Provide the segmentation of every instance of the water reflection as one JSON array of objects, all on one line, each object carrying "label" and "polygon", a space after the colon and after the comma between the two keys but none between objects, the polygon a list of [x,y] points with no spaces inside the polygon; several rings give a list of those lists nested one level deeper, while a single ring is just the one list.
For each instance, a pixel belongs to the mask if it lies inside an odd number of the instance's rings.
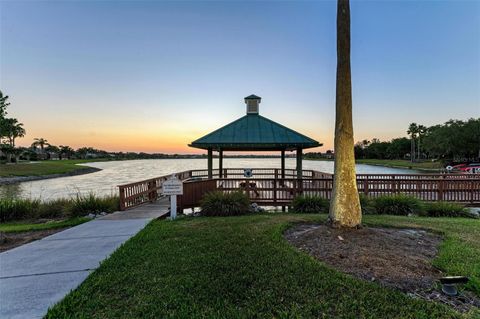
[{"label": "water reflection", "polygon": [[[9,197],[40,198],[44,200],[75,196],[75,194],[92,192],[102,195],[116,194],[118,185],[155,177],[169,174],[175,172],[193,169],[205,169],[207,165],[207,159],[161,159],[157,160],[144,160],[101,162],[89,163],[88,166],[96,167],[103,170],[89,174],[35,181],[0,186],[0,197]],[[238,159],[226,158],[224,162],[224,168],[280,168],[280,158],[247,159]],[[358,164],[356,173],[385,174],[410,174],[416,172],[408,169],[400,169]],[[304,160],[303,169],[312,169],[329,173],[333,173],[333,161],[314,161]],[[286,158],[286,168],[295,168],[295,158]],[[218,162],[214,159],[214,167],[218,167]]]}]

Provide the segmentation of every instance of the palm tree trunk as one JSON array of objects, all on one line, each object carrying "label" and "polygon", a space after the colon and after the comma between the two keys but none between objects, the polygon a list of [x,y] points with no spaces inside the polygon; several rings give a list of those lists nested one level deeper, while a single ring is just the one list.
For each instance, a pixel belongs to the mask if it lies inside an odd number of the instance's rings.
[{"label": "palm tree trunk", "polygon": [[415,141],[412,135],[411,142],[411,152],[410,156],[411,158],[411,162],[415,162],[415,153],[416,155],[415,146]]},{"label": "palm tree trunk", "polygon": [[350,15],[349,0],[338,0],[337,15],[337,68],[336,91],[336,114],[334,148],[335,152],[334,181],[332,196],[330,207],[329,220],[333,227],[355,227],[360,225],[361,221],[361,210],[356,181],[352,111],[351,69],[350,64]]},{"label": "palm tree trunk", "polygon": [[417,158],[420,160],[421,159],[420,146],[420,137],[419,135],[417,146],[418,150],[418,154]]}]

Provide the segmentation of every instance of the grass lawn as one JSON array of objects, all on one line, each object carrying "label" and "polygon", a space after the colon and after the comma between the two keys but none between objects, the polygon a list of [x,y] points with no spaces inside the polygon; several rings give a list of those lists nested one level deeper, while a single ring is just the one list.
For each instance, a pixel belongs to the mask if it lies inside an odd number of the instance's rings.
[{"label": "grass lawn", "polygon": [[439,170],[443,168],[442,164],[439,162],[430,162],[432,161],[413,163],[407,160],[392,160],[370,159],[357,159],[356,162],[358,164],[365,164],[392,167],[407,168],[425,170]]},{"label": "grass lawn", "polygon": [[99,160],[89,160],[72,160],[40,161],[33,163],[5,164],[0,164],[0,177],[28,176],[36,176],[69,173],[75,171],[77,171],[88,168],[84,166],[75,165]]},{"label": "grass lawn", "polygon": [[74,218],[60,221],[52,221],[44,223],[39,223],[17,222],[9,222],[0,224],[0,231],[7,233],[20,232],[34,231],[41,230],[56,229],[60,228],[71,227],[81,224],[90,220],[89,218],[81,217]]},{"label": "grass lawn", "polygon": [[[290,246],[282,236],[283,231],[293,223],[302,222],[321,222],[326,219],[326,215],[261,214],[263,215],[222,218],[180,218],[175,221],[153,221],[146,228],[125,244],[108,259],[77,289],[72,292],[61,302],[48,312],[47,318],[301,318],[456,318],[480,316],[480,312],[461,315],[440,304],[413,299],[397,291],[381,287],[375,283],[365,282],[338,272]],[[443,243],[435,264],[450,274],[462,274],[472,276],[473,282],[468,288],[480,294],[480,220],[437,218],[415,218],[384,216],[365,216],[365,225],[399,227],[420,227],[443,233],[446,239]]]}]

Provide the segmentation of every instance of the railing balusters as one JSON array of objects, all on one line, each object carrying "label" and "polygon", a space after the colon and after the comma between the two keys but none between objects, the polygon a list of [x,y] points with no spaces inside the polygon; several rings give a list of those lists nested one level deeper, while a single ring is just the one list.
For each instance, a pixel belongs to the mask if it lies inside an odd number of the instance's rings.
[{"label": "railing balusters", "polygon": [[[228,192],[243,190],[251,197],[252,201],[262,205],[288,205],[296,195],[302,193],[316,195],[330,199],[333,185],[333,175],[321,172],[308,170],[303,173],[303,183],[296,179],[296,171],[291,169],[285,169],[285,179],[279,179],[279,169],[253,169],[253,177],[248,179],[243,176],[243,169],[224,169],[222,173],[223,177],[213,180],[194,180],[186,182],[181,205],[188,207],[196,207],[203,196],[206,192],[218,189]],[[441,200],[461,202],[468,204],[480,204],[480,174],[417,174],[357,174],[357,183],[359,191],[368,196],[375,197],[382,195],[404,193],[429,201]],[[172,175],[168,175],[119,186],[120,209],[124,210],[151,201],[158,199],[163,182]],[[204,178],[208,175],[206,170],[192,170],[176,173],[177,177],[182,180]],[[240,187],[243,182],[244,188]]]}]

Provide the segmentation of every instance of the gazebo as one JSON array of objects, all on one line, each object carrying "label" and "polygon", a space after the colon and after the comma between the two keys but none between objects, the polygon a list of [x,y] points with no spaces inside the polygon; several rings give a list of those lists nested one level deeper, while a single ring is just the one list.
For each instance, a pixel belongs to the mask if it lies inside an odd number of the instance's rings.
[{"label": "gazebo", "polygon": [[202,137],[192,142],[188,146],[207,150],[208,154],[208,178],[213,179],[213,151],[218,152],[219,162],[219,174],[221,174],[223,167],[223,155],[224,151],[277,151],[281,152],[281,170],[282,178],[285,178],[285,151],[296,151],[296,166],[297,178],[302,178],[302,153],[303,149],[311,148],[323,145],[315,140],[286,127],[260,115],[259,114],[259,105],[261,101],[261,97],[255,95],[245,96],[246,110],[246,115]]}]

